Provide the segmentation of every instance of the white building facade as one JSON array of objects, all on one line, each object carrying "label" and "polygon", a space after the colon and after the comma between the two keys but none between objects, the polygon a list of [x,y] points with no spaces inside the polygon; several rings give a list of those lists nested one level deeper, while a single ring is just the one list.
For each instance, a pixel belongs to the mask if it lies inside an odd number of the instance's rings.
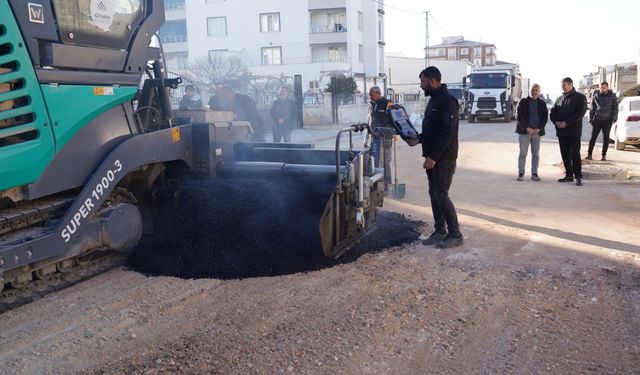
[{"label": "white building facade", "polygon": [[181,72],[189,62],[218,53],[235,53],[241,56],[252,75],[291,78],[295,75],[302,75],[302,90],[324,90],[332,75],[341,74],[354,77],[362,93],[371,85],[387,86],[384,65],[384,10],[383,1],[359,0],[291,0],[287,1],[265,0],[165,0],[166,23],[160,32],[169,71]]}]

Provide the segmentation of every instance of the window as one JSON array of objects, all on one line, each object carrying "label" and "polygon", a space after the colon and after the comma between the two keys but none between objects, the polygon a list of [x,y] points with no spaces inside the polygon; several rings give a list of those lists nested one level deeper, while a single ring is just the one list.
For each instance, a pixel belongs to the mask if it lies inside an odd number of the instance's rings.
[{"label": "window", "polygon": [[179,55],[176,57],[177,63],[177,68],[180,69],[186,69],[188,66],[188,55],[184,54],[185,55]]},{"label": "window", "polygon": [[469,53],[469,49],[467,48],[461,48],[460,53],[460,55],[467,56]]},{"label": "window", "polygon": [[478,58],[474,59],[474,66],[482,66],[482,60],[481,58]]},{"label": "window", "polygon": [[475,57],[479,57],[482,56],[482,48],[480,47],[475,47],[474,50],[474,55]]},{"label": "window", "polygon": [[260,31],[264,33],[267,32],[280,32],[280,13],[265,13],[260,15]]},{"label": "window", "polygon": [[211,61],[215,61],[217,56],[218,57],[222,56],[227,53],[228,53],[228,49],[217,49],[213,50],[209,50],[208,52],[209,60]]},{"label": "window", "polygon": [[262,65],[278,65],[282,64],[281,47],[265,47],[261,49],[262,61]]},{"label": "window", "polygon": [[227,30],[226,17],[208,17],[207,20],[207,34],[210,36],[222,36],[227,35]]},{"label": "window", "polygon": [[358,11],[358,30],[361,31],[363,30],[363,13],[360,11]]},{"label": "window", "polygon": [[457,51],[455,47],[453,48],[448,48],[448,57],[446,57],[450,60],[455,60],[457,57]]},{"label": "window", "polygon": [[187,28],[186,21],[181,20],[179,21],[170,21],[165,23],[159,31],[160,39],[164,44],[173,43],[187,42]]},{"label": "window", "polygon": [[440,52],[439,49],[431,49],[431,47],[428,51],[429,56],[432,57],[438,57],[440,56]]},{"label": "window", "polygon": [[315,80],[313,81],[309,81],[309,89],[313,90],[314,89],[319,89],[319,81]]},{"label": "window", "polygon": [[164,0],[164,2],[165,10],[184,9],[185,5],[185,0]]},{"label": "window", "polygon": [[358,59],[359,63],[363,63],[363,45],[361,44],[359,44],[359,48]]},{"label": "window", "polygon": [[347,61],[346,54],[346,49],[342,47],[329,47],[328,52],[328,60],[332,62],[345,62]]}]

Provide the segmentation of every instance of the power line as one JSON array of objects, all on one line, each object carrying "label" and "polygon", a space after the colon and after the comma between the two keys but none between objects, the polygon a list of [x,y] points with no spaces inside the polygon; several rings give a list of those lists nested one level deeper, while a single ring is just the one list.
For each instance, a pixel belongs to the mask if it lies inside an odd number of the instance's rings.
[{"label": "power line", "polygon": [[372,2],[377,3],[384,6],[385,7],[404,12],[412,14],[421,14],[425,12],[423,12],[413,11],[397,7],[390,5],[382,1],[376,0],[371,0]]},{"label": "power line", "polygon": [[435,23],[445,34],[446,35],[450,35],[447,30],[444,29],[433,15],[429,14],[431,15],[431,18]]}]

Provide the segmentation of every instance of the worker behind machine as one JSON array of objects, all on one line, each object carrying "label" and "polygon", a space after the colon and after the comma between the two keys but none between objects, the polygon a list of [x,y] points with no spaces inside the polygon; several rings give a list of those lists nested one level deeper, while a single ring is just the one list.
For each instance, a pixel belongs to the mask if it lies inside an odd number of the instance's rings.
[{"label": "worker behind machine", "polygon": [[229,84],[223,82],[221,83],[216,83],[216,95],[211,97],[208,104],[211,110],[218,111],[233,111],[235,121],[246,121],[250,122],[253,129],[252,142],[265,142],[265,133],[263,121],[258,111],[255,101],[246,95],[236,93]]},{"label": "worker behind machine", "polygon": [[202,101],[200,95],[196,92],[196,88],[192,85],[187,85],[185,88],[185,93],[179,104],[179,110],[202,110],[203,106]]},{"label": "worker behind machine", "polygon": [[384,177],[384,189],[386,193],[391,182],[391,150],[393,137],[395,133],[392,122],[386,110],[393,105],[392,101],[383,96],[381,90],[378,86],[372,86],[369,91],[369,96],[371,100],[369,108],[369,123],[373,138],[372,146],[371,146],[376,168],[381,167],[380,160],[383,159]]}]

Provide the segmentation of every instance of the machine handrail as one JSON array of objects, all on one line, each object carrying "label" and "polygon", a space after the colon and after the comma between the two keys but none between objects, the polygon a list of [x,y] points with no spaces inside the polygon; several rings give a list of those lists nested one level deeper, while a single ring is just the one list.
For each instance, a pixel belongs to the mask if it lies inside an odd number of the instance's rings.
[{"label": "machine handrail", "polygon": [[[369,130],[369,125],[365,123],[357,123],[345,128],[339,130],[336,137],[336,145],[335,149],[336,155],[336,192],[341,193],[342,191],[340,168],[341,161],[340,156],[341,137],[343,133],[349,132],[350,138],[350,150],[354,149],[353,148],[352,135],[353,132],[361,132],[365,130]],[[363,152],[363,150],[358,156]]]}]

